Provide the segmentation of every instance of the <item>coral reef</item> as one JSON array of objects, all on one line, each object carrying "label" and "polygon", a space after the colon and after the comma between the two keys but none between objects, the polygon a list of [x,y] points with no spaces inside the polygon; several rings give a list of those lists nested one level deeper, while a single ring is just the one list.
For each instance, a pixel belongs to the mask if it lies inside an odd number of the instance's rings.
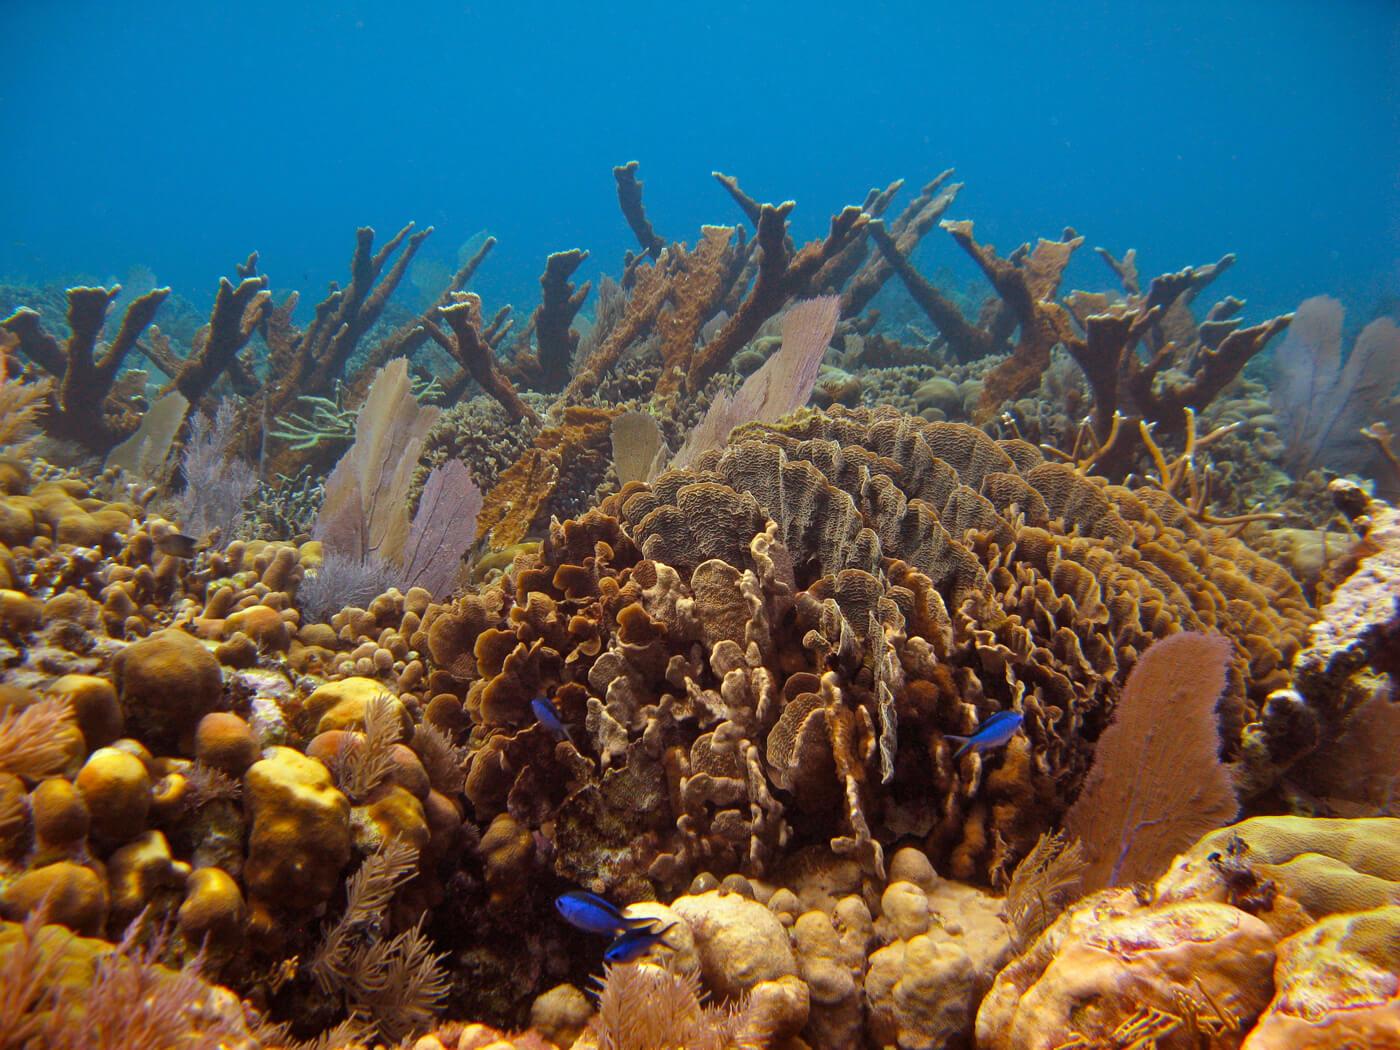
[{"label": "coral reef", "polygon": [[[153,326],[168,289],[137,295],[102,342],[115,289],[70,288],[67,333],[22,307],[0,329],[0,1010],[32,1046],[125,1045],[516,1047],[1137,1047],[1385,1045],[1396,1038],[1398,512],[1334,470],[1371,470],[1387,491],[1392,328],[1375,321],[1342,362],[1339,309],[1320,301],[1251,327],[1232,298],[1197,316],[1192,304],[1234,258],[1141,282],[1133,253],[1105,257],[1122,291],[1061,292],[1077,232],[1000,254],[949,213],[962,187],[945,171],[896,208],[903,182],[874,187],[806,246],[789,235],[794,203],[763,204],[717,173],[743,219],[673,243],[652,226],[635,162],[615,168],[619,207],[639,242],[614,277],[578,283],[584,248],[549,255],[534,310],[487,304],[467,286],[495,243],[488,238],[410,308],[392,301],[430,230],[359,231],[348,278],[297,324],[297,293],[276,297],[253,255],[220,285],[206,325]],[[556,919],[553,898],[576,889],[603,895],[648,932],[628,959]],[[993,287],[988,301],[914,269],[912,252],[939,223]],[[1272,399],[1257,355],[1293,321],[1275,367],[1288,377]]]}]

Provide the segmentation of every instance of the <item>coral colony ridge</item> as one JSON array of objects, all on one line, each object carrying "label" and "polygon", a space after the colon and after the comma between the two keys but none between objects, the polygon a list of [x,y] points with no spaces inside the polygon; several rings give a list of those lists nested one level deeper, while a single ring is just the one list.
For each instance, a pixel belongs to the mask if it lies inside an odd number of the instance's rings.
[{"label": "coral colony ridge", "polygon": [[[722,173],[731,221],[673,241],[652,227],[636,161],[615,168],[618,201],[638,247],[597,283],[575,281],[585,250],[550,255],[532,310],[484,301],[471,287],[496,242],[486,238],[423,308],[395,298],[431,229],[358,230],[345,280],[314,306],[271,281],[254,253],[220,282],[207,322],[161,327],[164,313],[189,314],[169,288],[36,290],[0,326],[0,1047],[319,1047],[834,1050],[845,1048],[1348,1048],[1400,1046],[1400,511],[1400,328],[1384,315],[1345,330],[1341,304],[1320,296],[1281,316],[1255,316],[1228,291],[1235,256],[1154,277],[1134,253],[1102,249],[1101,283],[1071,291],[1062,275],[1087,242],[1075,230],[1003,251],[979,237],[951,173],[875,188],[804,245],[788,232],[793,202],[762,203]],[[951,238],[984,281],[954,288],[914,262],[921,238]]]}]

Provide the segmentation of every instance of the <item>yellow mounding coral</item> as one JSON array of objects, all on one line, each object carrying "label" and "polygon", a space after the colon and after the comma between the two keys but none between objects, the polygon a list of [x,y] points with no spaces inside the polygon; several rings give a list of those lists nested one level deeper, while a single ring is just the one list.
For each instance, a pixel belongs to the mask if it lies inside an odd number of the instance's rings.
[{"label": "yellow mounding coral", "polygon": [[273,747],[247,771],[244,782],[251,823],[244,876],[256,926],[263,934],[273,934],[276,921],[291,914],[310,919],[310,908],[330,898],[351,855],[350,801],[333,785],[330,773],[323,764],[288,747]]},{"label": "yellow mounding coral", "polygon": [[1210,833],[1175,861],[1153,888],[1102,890],[1071,906],[998,975],[977,1016],[977,1046],[992,1050],[1108,1047],[1125,1048],[1147,1038],[1162,1050],[1187,1050],[1204,1044],[1263,1049],[1395,1046],[1400,1020],[1395,1001],[1400,992],[1400,909],[1394,903],[1396,821],[1262,817]]},{"label": "yellow mounding coral", "polygon": [[1208,834],[1178,858],[1156,886],[1159,896],[1175,898],[1200,897],[1206,885],[1218,882],[1218,858],[1229,852],[1232,840],[1239,840],[1246,848],[1244,856],[1252,871],[1276,884],[1278,890],[1302,905],[1313,918],[1340,912],[1358,911],[1400,902],[1400,818],[1325,819],[1290,816],[1254,817]]},{"label": "yellow mounding coral", "polygon": [[145,737],[156,741],[177,743],[186,751],[191,750],[195,730],[201,718],[220,704],[223,688],[222,671],[218,660],[204,645],[183,630],[169,629],[140,640],[119,653],[113,663],[115,684],[120,696],[126,720]]},{"label": "yellow mounding coral", "polygon": [[1260,1020],[1241,1045],[1241,1050],[1332,1050],[1355,1047],[1379,1050],[1400,1047],[1400,905],[1332,916],[1278,943],[1274,980],[1275,995]]}]

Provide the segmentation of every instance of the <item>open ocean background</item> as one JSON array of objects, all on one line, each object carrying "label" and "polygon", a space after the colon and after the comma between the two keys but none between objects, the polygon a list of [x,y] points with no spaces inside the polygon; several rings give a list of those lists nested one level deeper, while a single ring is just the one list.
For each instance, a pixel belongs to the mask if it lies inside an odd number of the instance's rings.
[{"label": "open ocean background", "polygon": [[[1307,294],[1338,295],[1356,325],[1400,300],[1400,5],[1392,0],[1202,2],[772,3],[335,2],[113,3],[0,1],[0,111],[7,149],[0,170],[0,280],[157,280],[205,307],[220,277],[255,248],[276,292],[301,288],[305,305],[346,272],[356,226],[369,223],[384,237],[408,220],[437,227],[415,265],[451,267],[462,245],[484,229],[501,242],[474,284],[490,304],[533,305],[545,254],[577,246],[593,252],[583,276],[616,270],[633,240],[616,204],[612,165],[639,159],[648,211],[661,236],[693,241],[700,225],[741,219],[709,172],[725,170],[761,201],[797,200],[793,232],[802,239],[822,234],[832,213],[899,175],[913,188],[950,165],[967,184],[950,215],[975,219],[978,238],[1002,249],[1073,226],[1094,246],[1137,249],[1144,276],[1238,252],[1240,261],[1218,290],[1247,298],[1252,320],[1290,309]],[[924,240],[920,266],[969,272],[957,245],[936,232]],[[1113,287],[1112,276],[1085,247],[1066,286]]]}]

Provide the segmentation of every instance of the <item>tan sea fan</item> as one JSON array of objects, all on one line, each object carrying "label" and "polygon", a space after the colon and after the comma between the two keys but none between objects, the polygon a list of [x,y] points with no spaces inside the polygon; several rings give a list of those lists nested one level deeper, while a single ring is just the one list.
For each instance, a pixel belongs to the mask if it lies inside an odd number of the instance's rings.
[{"label": "tan sea fan", "polygon": [[1128,678],[1110,725],[1099,738],[1092,766],[1079,797],[1066,815],[1065,830],[1083,841],[1088,862],[1083,878],[1087,890],[1150,880],[1165,871],[1172,858],[1205,833],[1232,822],[1239,808],[1230,774],[1219,758],[1220,744],[1216,706],[1227,685],[1233,643],[1223,635],[1183,632],[1158,640],[1142,654]]}]

